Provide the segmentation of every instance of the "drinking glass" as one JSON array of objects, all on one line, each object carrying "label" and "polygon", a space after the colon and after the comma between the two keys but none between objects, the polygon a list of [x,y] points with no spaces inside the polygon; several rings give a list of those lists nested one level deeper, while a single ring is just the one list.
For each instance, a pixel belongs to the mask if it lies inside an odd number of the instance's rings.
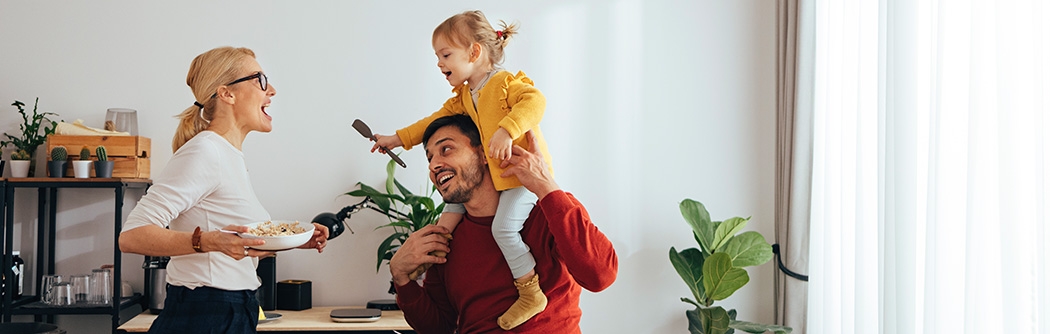
[{"label": "drinking glass", "polygon": [[49,293],[52,297],[52,301],[49,305],[63,306],[68,305],[72,305],[74,302],[72,291],[71,284],[70,282],[59,282],[52,286]]},{"label": "drinking glass", "polygon": [[109,108],[107,112],[104,129],[113,131],[126,132],[133,136],[138,136],[137,119],[137,111],[133,109],[119,108]]},{"label": "drinking glass", "polygon": [[110,271],[105,269],[94,269],[92,272],[90,282],[90,291],[89,302],[96,304],[109,304],[112,299],[112,281]]},{"label": "drinking glass", "polygon": [[90,292],[90,275],[73,275],[70,280],[72,285],[72,289],[73,299],[75,303],[86,303],[90,302],[89,296]]},{"label": "drinking glass", "polygon": [[56,284],[62,282],[62,275],[45,275],[42,277],[40,289],[41,301],[46,304],[54,305],[55,301],[53,288]]}]

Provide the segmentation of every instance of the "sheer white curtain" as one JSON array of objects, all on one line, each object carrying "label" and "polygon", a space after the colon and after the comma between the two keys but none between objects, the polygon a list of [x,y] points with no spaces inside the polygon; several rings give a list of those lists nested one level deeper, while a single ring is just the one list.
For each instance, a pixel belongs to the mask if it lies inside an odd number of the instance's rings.
[{"label": "sheer white curtain", "polygon": [[1050,333],[1050,196],[1050,35],[1050,4],[1040,0],[1018,1],[934,0],[817,1],[816,6],[815,119],[808,332],[814,333]]}]

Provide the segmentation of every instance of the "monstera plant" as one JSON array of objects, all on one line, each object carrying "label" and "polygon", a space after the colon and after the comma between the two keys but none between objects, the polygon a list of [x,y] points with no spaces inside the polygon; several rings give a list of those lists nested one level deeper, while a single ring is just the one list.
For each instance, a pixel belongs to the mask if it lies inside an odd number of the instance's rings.
[{"label": "monstera plant", "polygon": [[692,291],[693,299],[681,297],[681,301],[694,305],[695,309],[686,311],[690,334],[719,334],[732,333],[736,330],[752,333],[764,333],[768,331],[780,334],[790,333],[792,329],[788,327],[736,320],[737,312],[732,309],[727,311],[722,306],[713,306],[715,301],[724,300],[749,282],[749,277],[744,267],[762,265],[773,258],[772,248],[758,232],[750,231],[736,234],[745,227],[750,218],[733,217],[722,221],[712,221],[708,212],[703,204],[691,199],[686,199],[679,204],[682,215],[692,228],[694,237],[701,248],[688,248],[679,252],[674,247],[670,248],[669,257],[673,266]]}]

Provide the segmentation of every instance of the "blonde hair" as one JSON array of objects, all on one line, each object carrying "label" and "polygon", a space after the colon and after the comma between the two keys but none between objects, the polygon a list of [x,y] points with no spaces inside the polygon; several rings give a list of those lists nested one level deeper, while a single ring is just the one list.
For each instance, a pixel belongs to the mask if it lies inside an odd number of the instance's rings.
[{"label": "blonde hair", "polygon": [[508,24],[500,19],[501,30],[497,33],[481,11],[475,10],[461,13],[450,17],[436,27],[433,33],[432,42],[436,42],[440,38],[444,38],[456,47],[468,48],[474,43],[479,43],[487,52],[490,63],[494,66],[502,64],[504,56],[504,49],[508,43],[511,36],[517,34],[518,29],[517,24]]},{"label": "blonde hair", "polygon": [[176,117],[180,119],[172,143],[173,153],[177,150],[194,136],[207,128],[209,120],[213,118],[215,102],[213,96],[217,91],[218,87],[237,79],[238,71],[248,57],[255,58],[254,52],[247,48],[236,48],[227,46],[212,49],[197,56],[192,62],[186,78],[186,83],[191,89],[195,98],[194,105],[186,109]]}]

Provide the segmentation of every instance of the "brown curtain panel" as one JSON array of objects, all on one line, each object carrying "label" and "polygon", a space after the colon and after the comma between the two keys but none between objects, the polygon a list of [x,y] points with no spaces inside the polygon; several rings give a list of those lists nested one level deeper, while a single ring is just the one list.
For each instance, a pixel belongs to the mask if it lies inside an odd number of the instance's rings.
[{"label": "brown curtain panel", "polygon": [[775,278],[775,320],[777,324],[792,327],[794,333],[805,333],[808,288],[805,275],[808,271],[810,201],[811,197],[813,94],[813,42],[814,38],[812,0],[777,0],[777,141],[775,223],[778,267]]}]

